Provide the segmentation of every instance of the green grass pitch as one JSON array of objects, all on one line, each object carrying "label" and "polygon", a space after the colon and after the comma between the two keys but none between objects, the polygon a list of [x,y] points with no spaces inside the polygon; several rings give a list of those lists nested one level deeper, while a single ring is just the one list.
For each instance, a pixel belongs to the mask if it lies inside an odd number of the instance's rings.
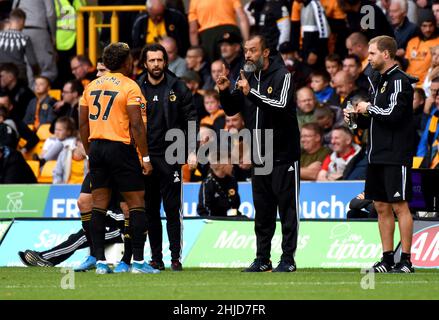
[{"label": "green grass pitch", "polygon": [[[439,299],[439,270],[418,270],[413,274],[378,274],[371,278],[367,278],[357,269],[300,269],[294,273],[242,273],[237,269],[187,269],[182,272],[165,271],[157,275],[127,274],[96,275],[93,270],[86,273],[74,273],[74,282],[69,278],[64,278],[64,285],[74,285],[74,289],[62,289],[63,277],[71,273],[62,273],[62,268],[0,268],[0,300],[11,299],[153,299],[181,300],[198,299],[232,300],[241,299],[245,300],[274,299],[278,300],[301,299]],[[362,283],[370,288],[362,289]]]}]

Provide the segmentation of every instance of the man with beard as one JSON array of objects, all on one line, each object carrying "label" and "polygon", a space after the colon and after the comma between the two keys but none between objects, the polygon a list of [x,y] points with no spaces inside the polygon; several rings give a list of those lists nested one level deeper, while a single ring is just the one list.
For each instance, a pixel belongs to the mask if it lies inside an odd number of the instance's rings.
[{"label": "man with beard", "polygon": [[[167,71],[168,57],[165,48],[159,44],[153,44],[145,47],[142,52],[141,57],[147,72],[139,78],[138,83],[147,101],[147,137],[151,162],[154,169],[151,176],[145,178],[145,201],[148,219],[148,231],[151,249],[151,259],[150,264],[154,269],[164,270],[162,247],[162,227],[160,215],[160,206],[162,199],[167,221],[167,230],[169,239],[171,255],[171,271],[182,271],[181,256],[182,243],[181,180],[181,163],[172,163],[165,158],[166,149],[172,142],[164,140],[167,130],[178,129],[188,132],[189,121],[197,125],[197,112],[193,104],[191,91],[187,88],[185,83],[177,78],[171,73]],[[187,162],[192,170],[196,168],[196,152],[195,146],[189,146]]]},{"label": "man with beard", "polygon": [[[273,272],[292,272],[296,270],[294,257],[297,246],[297,242],[299,222],[298,188],[299,180],[300,137],[297,120],[292,77],[281,60],[270,56],[270,51],[267,47],[264,37],[260,35],[254,35],[244,44],[245,64],[234,90],[229,92],[230,80],[223,74],[216,80],[220,91],[221,104],[228,116],[241,112],[248,129],[263,130],[260,138],[253,139],[252,144],[254,150],[253,154],[258,156],[253,157],[252,189],[255,209],[255,230],[257,242],[256,259],[244,272],[265,272],[273,270],[270,259],[271,243],[276,225],[276,219],[278,208],[282,226],[282,255],[279,263]],[[268,164],[273,159],[271,172],[261,172],[258,167]],[[269,138],[267,134],[273,132],[273,145],[267,142]],[[262,150],[266,150],[264,160],[262,160]]]},{"label": "man with beard", "polygon": [[[413,90],[412,83],[417,81],[400,70],[395,61],[397,43],[393,38],[386,36],[379,36],[369,41],[369,61],[372,67],[379,75],[372,80],[372,97],[371,102],[359,102],[355,108],[358,115],[358,126],[370,126],[370,137],[368,145],[368,164],[365,188],[365,198],[374,201],[374,205],[378,213],[378,222],[383,250],[382,260],[376,263],[373,267],[374,272],[410,273],[414,272],[410,259],[413,227],[413,222],[408,203],[412,196],[412,191],[410,170],[413,156],[413,118],[412,114]],[[395,227],[394,214],[397,216],[401,240],[402,253],[399,262],[395,264],[394,257],[394,231]],[[345,121],[348,121],[348,114],[345,108]]]}]

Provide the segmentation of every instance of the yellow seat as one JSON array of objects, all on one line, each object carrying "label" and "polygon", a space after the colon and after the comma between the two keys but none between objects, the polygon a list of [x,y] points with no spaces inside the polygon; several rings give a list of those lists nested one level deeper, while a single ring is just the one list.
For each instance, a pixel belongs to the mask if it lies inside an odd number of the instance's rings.
[{"label": "yellow seat", "polygon": [[41,183],[52,183],[53,179],[53,171],[56,165],[56,160],[50,160],[46,162],[42,168],[42,170],[40,175],[38,178],[38,182]]},{"label": "yellow seat", "polygon": [[46,140],[53,135],[49,130],[50,130],[50,124],[43,124],[41,125],[40,125],[36,133],[38,137],[41,141],[45,141]]},{"label": "yellow seat", "polygon": [[36,178],[40,177],[39,176],[40,162],[36,160],[26,160],[27,163],[32,170]]},{"label": "yellow seat", "polygon": [[84,179],[84,160],[73,160],[72,158],[71,171],[70,177],[67,183],[70,184],[82,184],[82,183]]},{"label": "yellow seat", "polygon": [[413,157],[413,163],[412,168],[416,168],[415,169],[419,168],[423,160],[423,157]]},{"label": "yellow seat", "polygon": [[62,91],[59,89],[53,89],[49,90],[49,96],[59,101],[60,99],[61,101]]}]

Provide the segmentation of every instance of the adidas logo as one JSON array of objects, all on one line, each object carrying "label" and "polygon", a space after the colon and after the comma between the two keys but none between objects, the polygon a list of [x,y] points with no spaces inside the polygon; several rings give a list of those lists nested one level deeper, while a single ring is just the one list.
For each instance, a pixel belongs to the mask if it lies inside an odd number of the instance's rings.
[{"label": "adidas logo", "polygon": [[294,171],[294,167],[292,166],[290,166],[288,170],[288,172]]},{"label": "adidas logo", "polygon": [[397,191],[394,195],[393,197],[400,197],[401,196],[399,192]]},{"label": "adidas logo", "polygon": [[216,192],[214,195],[215,198],[218,198],[219,196],[218,192],[217,194]]},{"label": "adidas logo", "polygon": [[180,182],[179,175],[178,171],[175,171],[174,174],[175,180],[174,178],[174,183],[179,182]]}]

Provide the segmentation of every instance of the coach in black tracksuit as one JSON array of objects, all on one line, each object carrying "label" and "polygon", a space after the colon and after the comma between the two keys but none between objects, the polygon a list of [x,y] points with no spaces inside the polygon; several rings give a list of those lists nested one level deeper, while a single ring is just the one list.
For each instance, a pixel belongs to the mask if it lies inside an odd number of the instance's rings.
[{"label": "coach in black tracksuit", "polygon": [[[254,204],[256,210],[255,221],[255,230],[257,241],[257,249],[256,258],[252,265],[244,271],[253,272],[270,271],[272,267],[270,260],[271,241],[275,231],[277,210],[278,208],[282,227],[282,248],[283,252],[279,266],[272,271],[296,271],[294,257],[297,245],[298,230],[299,224],[298,200],[300,145],[293,86],[292,77],[278,56],[269,57],[270,53],[265,44],[265,39],[258,34],[246,42],[244,47],[246,62],[243,69],[250,72],[241,72],[241,79],[237,82],[235,90],[230,93],[229,89],[230,83],[225,76],[220,76],[217,82],[220,92],[221,103],[227,115],[231,116],[239,112],[244,116],[246,127],[251,130],[256,129],[273,129],[273,148],[268,148],[268,154],[262,155],[265,148],[264,139],[252,139],[253,154],[258,154],[252,158],[255,167],[262,162],[266,164],[267,157],[273,157],[273,169],[269,174],[257,175],[254,166],[252,177],[252,188]],[[261,161],[263,155],[265,160]]]},{"label": "coach in black tracksuit", "polygon": [[[192,94],[183,81],[179,80],[176,76],[167,70],[167,64],[168,60],[165,49],[160,45],[155,44],[147,46],[143,51],[141,57],[145,65],[147,72],[137,80],[147,101],[147,138],[150,158],[153,169],[152,175],[145,178],[146,184],[145,201],[149,227],[148,231],[151,249],[151,266],[158,269],[164,270],[162,248],[162,228],[160,216],[160,206],[162,198],[167,220],[167,230],[169,239],[172,263],[171,269],[177,271],[183,269],[180,262],[182,245],[181,186],[181,163],[168,163],[165,157],[166,148],[173,142],[165,141],[165,135],[169,129],[181,129],[187,133],[189,120],[197,126],[197,113],[192,101]],[[195,155],[195,149],[188,151],[190,157]]]},{"label": "coach in black tracksuit", "polygon": [[[408,205],[412,193],[410,169],[412,165],[413,151],[413,113],[412,109],[413,95],[413,89],[412,84],[418,81],[400,70],[394,59],[397,48],[396,42],[393,38],[386,36],[380,36],[371,40],[369,44],[369,61],[372,67],[376,72],[371,80],[371,102],[360,102],[355,109],[360,115],[358,124],[363,127],[365,121],[369,126],[368,166],[365,189],[365,198],[374,201],[374,205],[378,213],[378,220],[383,250],[383,258],[373,266],[374,272],[383,272],[408,273],[414,271],[410,259],[410,255],[413,225],[413,221]],[[393,212],[397,215],[401,238],[402,253],[400,263],[394,264],[393,241],[395,224]]]}]

